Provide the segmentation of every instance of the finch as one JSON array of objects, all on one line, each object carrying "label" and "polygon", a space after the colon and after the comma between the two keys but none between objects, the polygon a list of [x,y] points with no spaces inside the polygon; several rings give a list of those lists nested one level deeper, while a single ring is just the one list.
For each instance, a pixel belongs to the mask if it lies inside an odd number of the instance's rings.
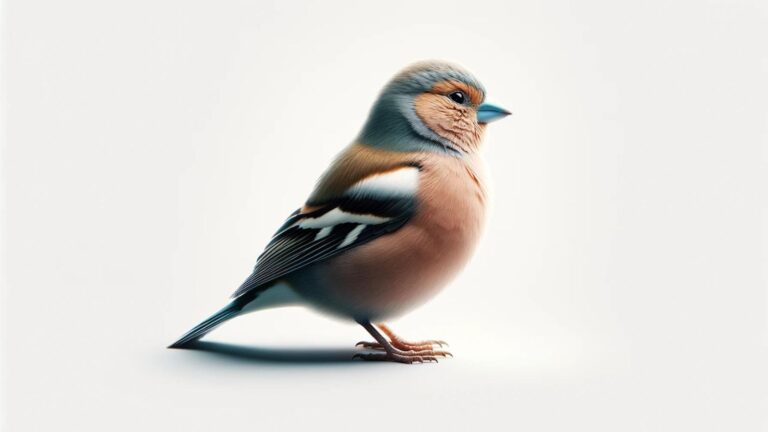
[{"label": "finch", "polygon": [[451,353],[439,349],[446,343],[435,340],[408,342],[397,336],[382,322],[419,306],[436,294],[461,270],[473,253],[483,226],[487,200],[480,153],[482,141],[487,124],[511,114],[506,110],[485,102],[485,89],[479,81],[463,68],[446,62],[430,61],[415,64],[398,73],[382,90],[357,138],[342,151],[321,177],[305,203],[288,217],[259,256],[253,272],[237,290],[226,306],[182,336],[169,348],[181,348],[190,345],[224,322],[243,314],[277,306],[301,304],[359,323],[376,341],[358,343],[368,350],[354,355],[359,359],[411,363],[434,361]]}]

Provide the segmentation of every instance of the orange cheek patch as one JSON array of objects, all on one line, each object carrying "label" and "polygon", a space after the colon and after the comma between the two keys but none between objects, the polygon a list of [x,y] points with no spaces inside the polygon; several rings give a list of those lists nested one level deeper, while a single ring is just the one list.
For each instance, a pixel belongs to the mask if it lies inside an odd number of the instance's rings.
[{"label": "orange cheek patch", "polygon": [[458,81],[452,80],[447,80],[436,83],[432,88],[432,92],[443,95],[448,94],[453,91],[459,90],[468,95],[472,104],[477,105],[482,104],[483,95],[481,91],[474,87]]},{"label": "orange cheek patch", "polygon": [[440,136],[454,143],[465,150],[476,148],[480,142],[484,128],[475,121],[475,112],[470,108],[459,106],[441,95],[430,93],[423,93],[415,98],[414,105],[416,113],[428,128]]},{"label": "orange cheek patch", "polygon": [[463,109],[456,106],[451,106],[452,103],[443,97],[435,94],[425,93],[416,97],[414,103],[415,111],[422,121],[433,131],[450,140],[454,137],[449,132],[454,121],[461,116]]}]

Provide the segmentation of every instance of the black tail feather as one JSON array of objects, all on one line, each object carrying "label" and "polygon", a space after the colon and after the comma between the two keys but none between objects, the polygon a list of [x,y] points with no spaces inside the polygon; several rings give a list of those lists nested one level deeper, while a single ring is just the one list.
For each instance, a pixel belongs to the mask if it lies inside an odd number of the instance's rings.
[{"label": "black tail feather", "polygon": [[224,322],[234,317],[240,313],[242,306],[236,301],[234,301],[210,317],[199,324],[182,336],[179,340],[168,346],[168,348],[183,348],[195,342],[209,332]]}]

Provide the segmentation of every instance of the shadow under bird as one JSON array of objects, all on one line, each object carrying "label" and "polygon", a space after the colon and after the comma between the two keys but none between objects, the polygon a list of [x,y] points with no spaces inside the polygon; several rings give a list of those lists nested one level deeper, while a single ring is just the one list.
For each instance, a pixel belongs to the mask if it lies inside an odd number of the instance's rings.
[{"label": "shadow under bird", "polygon": [[479,151],[487,124],[509,115],[508,111],[485,102],[485,90],[479,81],[461,67],[445,62],[431,61],[414,64],[397,74],[384,88],[376,101],[358,138],[342,152],[322,176],[304,205],[293,213],[277,231],[258,259],[253,272],[237,290],[228,305],[195,327],[170,346],[175,349],[189,346],[222,323],[242,314],[277,306],[304,304],[334,315],[355,321],[365,328],[376,341],[358,343],[369,350],[354,355],[365,360],[380,360],[407,363],[431,361],[450,354],[439,349],[446,343],[433,340],[409,343],[395,335],[382,321],[399,315],[427,301],[451,280],[470,258],[482,229],[486,205],[486,194]]}]

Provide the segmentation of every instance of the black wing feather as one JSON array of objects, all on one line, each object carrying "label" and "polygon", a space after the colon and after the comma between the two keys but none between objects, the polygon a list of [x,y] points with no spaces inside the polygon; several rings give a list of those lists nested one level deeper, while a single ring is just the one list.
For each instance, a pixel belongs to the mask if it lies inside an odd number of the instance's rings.
[{"label": "black wing feather", "polygon": [[[414,197],[408,196],[394,197],[346,196],[332,201],[311,212],[302,214],[298,209],[291,215],[277,232],[258,259],[253,272],[232,296],[239,297],[249,293],[257,293],[278,279],[304,267],[331,258],[360,245],[397,230],[407,222],[415,211],[416,202]],[[330,234],[320,239],[315,239],[320,229],[302,228],[296,225],[303,219],[319,217],[336,208],[348,213],[386,217],[388,221],[377,224],[367,224],[357,237],[355,241],[345,246],[341,246],[348,234],[360,224],[356,222],[338,224],[333,227]]]}]

